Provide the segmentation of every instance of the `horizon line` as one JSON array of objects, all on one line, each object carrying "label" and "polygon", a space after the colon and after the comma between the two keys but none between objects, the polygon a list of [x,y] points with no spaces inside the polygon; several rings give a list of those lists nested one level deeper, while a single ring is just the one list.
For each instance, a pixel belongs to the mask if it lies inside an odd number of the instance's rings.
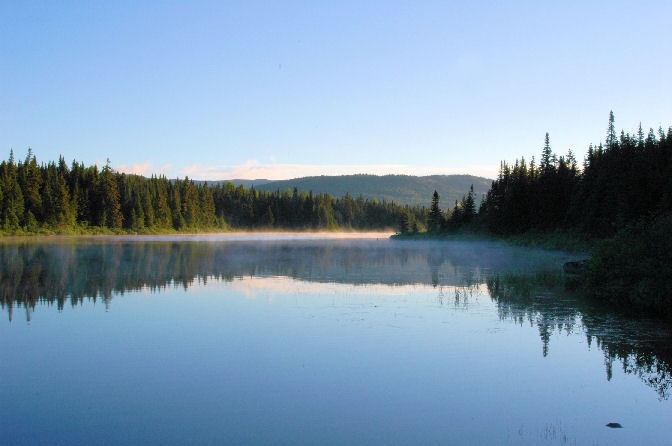
[{"label": "horizon line", "polygon": [[412,176],[419,177],[441,175],[466,175],[490,179],[496,178],[499,171],[500,165],[473,166],[457,168],[443,168],[401,165],[338,165],[262,164],[255,160],[249,160],[241,165],[222,165],[216,166],[193,165],[182,168],[176,168],[170,165],[155,167],[151,161],[140,164],[116,166],[115,170],[122,173],[149,176],[154,175],[180,179],[186,177],[200,181],[230,181],[234,180],[249,181],[261,180],[272,181],[284,181],[307,177],[368,175],[373,176]]}]

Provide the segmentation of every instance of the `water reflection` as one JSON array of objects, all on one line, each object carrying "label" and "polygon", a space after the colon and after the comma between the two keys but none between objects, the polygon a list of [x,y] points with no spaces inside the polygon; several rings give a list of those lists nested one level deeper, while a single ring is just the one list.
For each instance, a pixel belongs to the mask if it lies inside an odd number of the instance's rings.
[{"label": "water reflection", "polygon": [[445,243],[403,242],[387,240],[258,240],[216,239],[205,242],[201,240],[152,238],[127,240],[103,239],[83,239],[37,242],[32,240],[4,242],[0,245],[0,302],[11,322],[18,310],[30,321],[32,310],[40,303],[54,305],[61,311],[66,305],[77,306],[89,300],[111,305],[113,296],[135,290],[159,292],[167,287],[182,287],[186,290],[195,283],[214,281],[231,281],[239,277],[269,277],[280,276],[310,282],[395,286],[419,284],[436,287],[440,304],[451,302],[466,309],[471,297],[482,292],[484,285],[497,307],[500,319],[538,327],[543,357],[549,354],[553,333],[584,332],[590,349],[594,345],[604,352],[607,379],[611,379],[614,364],[621,366],[625,372],[636,375],[655,390],[662,399],[669,398],[672,386],[672,354],[669,330],[652,322],[628,320],[578,299],[566,290],[560,267],[567,258],[556,253],[512,248],[496,243],[456,242]]},{"label": "water reflection", "polygon": [[73,306],[81,304],[84,299],[101,300],[108,304],[114,295],[134,290],[147,289],[158,291],[168,286],[181,286],[186,289],[195,282],[214,280],[229,281],[236,277],[279,276],[312,281],[357,284],[383,284],[387,285],[430,284],[435,287],[446,286],[468,286],[484,282],[486,275],[493,271],[541,268],[557,269],[561,261],[542,252],[531,256],[529,251],[511,249],[496,243],[456,243],[446,244],[359,240],[230,240],[210,242],[162,239],[116,241],[112,239],[77,239],[46,242],[22,241],[0,245],[0,298],[3,308],[7,308],[11,320],[14,307],[34,308],[39,301],[55,303],[60,310],[68,303]]},{"label": "water reflection", "polygon": [[546,271],[529,274],[496,274],[488,278],[487,283],[488,291],[491,297],[497,304],[500,319],[512,320],[521,325],[527,323],[538,327],[543,347],[543,357],[548,355],[550,338],[553,331],[572,333],[581,323],[581,313],[577,307],[578,301],[564,290],[564,278],[559,272]]},{"label": "water reflection", "polygon": [[657,392],[660,399],[668,399],[672,391],[672,334],[667,326],[656,321],[641,319],[633,320],[614,313],[607,308],[576,296],[566,285],[566,278],[561,274],[546,271],[529,274],[497,274],[488,279],[487,286],[490,296],[497,304],[500,319],[511,320],[521,325],[527,323],[538,328],[544,356],[548,355],[551,336],[554,332],[563,333],[584,332],[589,349],[594,345],[604,353],[606,379],[611,380],[615,362],[627,373],[635,375]]}]

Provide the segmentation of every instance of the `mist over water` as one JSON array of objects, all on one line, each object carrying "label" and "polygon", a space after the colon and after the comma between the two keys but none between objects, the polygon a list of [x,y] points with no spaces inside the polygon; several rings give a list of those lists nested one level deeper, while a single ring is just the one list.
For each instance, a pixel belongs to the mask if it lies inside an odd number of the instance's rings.
[{"label": "mist over water", "polygon": [[[245,235],[78,238],[4,240],[0,245],[0,299],[5,317],[0,323],[4,357],[0,369],[0,429],[9,444],[117,444],[121,443],[278,444],[571,444],[662,444],[672,433],[669,423],[672,355],[669,329],[651,321],[633,321],[598,308],[567,290],[561,266],[572,254],[517,248],[494,242],[427,242],[389,240],[385,234],[250,234]],[[625,428],[614,431],[604,425],[619,421]]]}]

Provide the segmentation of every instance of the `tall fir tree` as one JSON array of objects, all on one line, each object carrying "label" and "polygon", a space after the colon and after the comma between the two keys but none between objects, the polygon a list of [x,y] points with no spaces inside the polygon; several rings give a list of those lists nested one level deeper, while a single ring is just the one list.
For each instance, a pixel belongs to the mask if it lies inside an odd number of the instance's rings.
[{"label": "tall fir tree", "polygon": [[443,224],[443,214],[439,206],[440,198],[438,191],[435,190],[433,194],[430,208],[427,220],[428,224],[428,231],[433,232],[437,232],[442,228]]},{"label": "tall fir tree", "polygon": [[608,149],[612,148],[618,141],[617,140],[615,126],[615,120],[613,111],[610,111],[609,116],[607,132],[606,137],[605,144]]},{"label": "tall fir tree", "polygon": [[2,198],[2,205],[0,209],[0,221],[4,230],[12,231],[19,229],[24,211],[24,205],[23,194],[18,179],[17,165],[15,163],[13,150],[10,150],[10,156],[8,161],[0,164],[0,187]]},{"label": "tall fir tree", "polygon": [[111,166],[110,160],[108,159],[98,178],[97,196],[100,201],[100,207],[98,217],[98,225],[116,229],[122,227],[123,217],[121,210],[119,187],[116,176]]}]

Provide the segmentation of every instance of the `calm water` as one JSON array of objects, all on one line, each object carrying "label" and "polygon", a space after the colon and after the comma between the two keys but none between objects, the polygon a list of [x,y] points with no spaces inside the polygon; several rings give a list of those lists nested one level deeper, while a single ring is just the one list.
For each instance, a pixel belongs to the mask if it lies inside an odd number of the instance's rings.
[{"label": "calm water", "polygon": [[[6,240],[0,243],[0,294],[3,318],[0,324],[0,444],[442,444],[670,444],[672,440],[670,331],[652,322],[627,320],[594,308],[573,297],[559,271],[570,255],[509,248],[495,243],[455,242],[438,243],[259,235],[227,236],[82,239],[58,239],[45,242]],[[620,422],[622,429],[606,428],[608,422]]]}]

